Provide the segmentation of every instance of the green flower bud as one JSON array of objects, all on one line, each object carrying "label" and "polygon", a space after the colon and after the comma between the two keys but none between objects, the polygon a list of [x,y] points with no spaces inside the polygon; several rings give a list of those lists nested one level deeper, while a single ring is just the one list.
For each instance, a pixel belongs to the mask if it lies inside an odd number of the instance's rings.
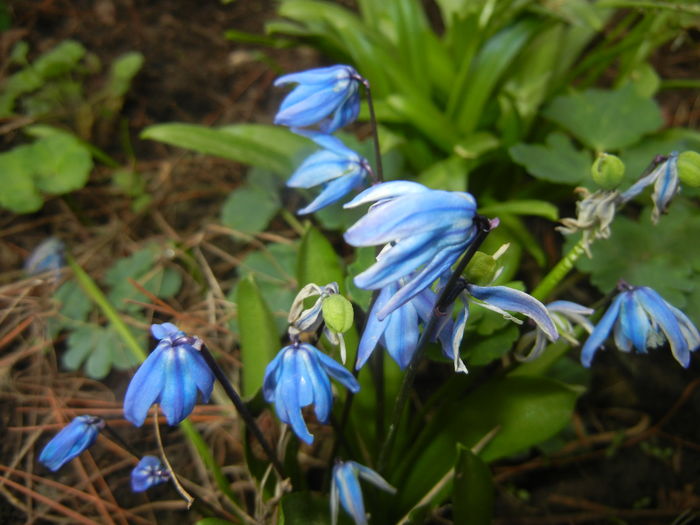
[{"label": "green flower bud", "polygon": [[333,294],[324,299],[322,303],[322,309],[323,317],[327,327],[333,331],[339,333],[343,333],[349,330],[353,326],[354,314],[352,305],[343,295]]},{"label": "green flower bud", "polygon": [[465,276],[468,281],[479,286],[485,286],[490,284],[495,277],[498,268],[498,264],[496,260],[493,256],[477,251],[467,266],[464,273]]},{"label": "green flower bud", "polygon": [[605,153],[601,153],[595,160],[591,168],[591,174],[594,182],[604,189],[612,189],[619,185],[625,173],[625,165],[617,156]]},{"label": "green flower bud", "polygon": [[696,187],[700,186],[700,154],[694,151],[686,151],[679,154],[677,163],[678,175],[682,183],[692,187]]}]

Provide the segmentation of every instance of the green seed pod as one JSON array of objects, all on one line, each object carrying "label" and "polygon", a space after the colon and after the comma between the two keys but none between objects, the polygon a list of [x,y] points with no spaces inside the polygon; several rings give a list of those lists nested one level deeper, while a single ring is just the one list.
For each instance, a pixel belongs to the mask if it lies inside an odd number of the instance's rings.
[{"label": "green seed pod", "polygon": [[591,168],[591,174],[594,182],[604,189],[612,189],[619,185],[625,173],[625,165],[617,156],[605,153],[601,153],[595,160]]},{"label": "green seed pod", "polygon": [[498,267],[497,261],[492,256],[479,251],[477,251],[465,269],[464,275],[469,282],[481,286],[485,286],[490,284],[495,277]]},{"label": "green seed pod", "polygon": [[678,175],[682,183],[692,187],[696,187],[700,186],[700,154],[694,151],[683,151],[678,157],[677,165]]},{"label": "green seed pod", "polygon": [[337,333],[343,333],[349,330],[353,326],[354,314],[352,304],[345,298],[341,295],[333,294],[324,299],[322,303],[322,311],[324,320],[328,328]]}]

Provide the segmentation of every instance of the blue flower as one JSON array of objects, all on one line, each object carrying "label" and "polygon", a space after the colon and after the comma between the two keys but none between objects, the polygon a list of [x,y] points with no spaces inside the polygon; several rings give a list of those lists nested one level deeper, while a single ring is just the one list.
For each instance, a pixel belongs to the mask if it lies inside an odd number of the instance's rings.
[{"label": "blue flower", "polygon": [[263,393],[266,401],[275,404],[276,412],[280,420],[290,425],[300,439],[310,445],[313,441],[313,436],[309,432],[302,416],[302,408],[313,404],[318,422],[327,423],[329,418],[333,399],[329,375],[336,379],[354,393],[359,392],[359,384],[349,371],[310,344],[297,342],[283,348],[273,360],[266,367],[263,386]]},{"label": "blue flower", "polygon": [[386,244],[373,266],[355,277],[354,281],[357,286],[364,289],[380,289],[402,278],[408,279],[376,315],[382,320],[391,312],[431,285],[437,278],[443,275],[460,256],[476,235],[474,220],[476,213],[476,201],[470,193],[432,190],[417,183],[405,181],[394,181],[376,185],[364,191],[344,207],[349,208],[376,201],[366,214],[345,233],[345,241],[354,246],[369,246]]},{"label": "blue flower", "polygon": [[337,524],[338,510],[338,501],[351,516],[357,525],[366,525],[367,521],[362,494],[359,482],[358,476],[371,483],[380,489],[394,494],[396,490],[375,471],[354,461],[338,462],[334,467],[331,485],[330,504],[332,521],[333,525]]},{"label": "blue flower", "polygon": [[690,352],[695,351],[700,345],[700,334],[697,329],[685,314],[665,301],[656,291],[647,287],[634,287],[622,284],[623,289],[615,298],[608,309],[594,329],[582,349],[581,360],[584,366],[589,367],[595,353],[613,331],[615,344],[621,351],[630,352],[633,348],[640,353],[647,353],[647,348],[655,348],[667,341],[676,360],[684,367],[688,367],[690,363]]},{"label": "blue flower", "polygon": [[143,492],[153,486],[164,483],[170,479],[170,474],[168,470],[159,459],[153,456],[144,456],[138,463],[131,473],[131,486],[133,492]]},{"label": "blue flower", "polygon": [[287,186],[297,188],[309,188],[323,184],[323,191],[308,205],[297,213],[306,214],[312,213],[339,200],[352,190],[360,186],[366,179],[370,173],[371,169],[367,160],[348,148],[338,139],[330,135],[318,133],[304,133],[324,149],[309,156],[299,167],[287,182]]},{"label": "blue flower", "polygon": [[637,196],[643,189],[654,183],[654,191],[652,195],[654,206],[652,213],[652,220],[654,223],[658,222],[660,215],[666,211],[672,199],[680,189],[678,170],[678,152],[672,152],[670,155],[658,157],[656,165],[649,173],[641,178],[620,196],[622,203],[626,202]]},{"label": "blue flower", "polygon": [[126,418],[137,426],[142,426],[151,404],[159,403],[170,425],[176,425],[188,416],[193,411],[199,389],[204,402],[208,401],[213,388],[214,376],[198,350],[201,346],[201,339],[188,336],[171,323],[151,325],[152,335],[160,341],[156,348],[147,358],[135,374],[128,387],[124,401],[124,413]]},{"label": "blue flower", "polygon": [[305,127],[319,124],[319,129],[326,133],[330,133],[354,121],[359,114],[360,102],[359,87],[363,79],[353,67],[346,65],[337,65],[329,67],[321,68],[284,75],[275,81],[275,86],[291,83],[297,83],[296,87],[285,97],[273,121],[277,124],[293,127]]},{"label": "blue flower", "polygon": [[37,275],[49,271],[53,271],[53,279],[58,280],[61,274],[61,269],[65,264],[65,245],[60,239],[53,237],[49,237],[39,244],[25,261],[24,268],[25,272],[29,275]]},{"label": "blue flower", "polygon": [[82,415],[75,418],[47,443],[39,457],[39,461],[51,470],[56,471],[61,468],[64,464],[70,461],[79,455],[93,444],[96,439],[100,429],[104,428],[104,421],[98,417],[86,415]]}]

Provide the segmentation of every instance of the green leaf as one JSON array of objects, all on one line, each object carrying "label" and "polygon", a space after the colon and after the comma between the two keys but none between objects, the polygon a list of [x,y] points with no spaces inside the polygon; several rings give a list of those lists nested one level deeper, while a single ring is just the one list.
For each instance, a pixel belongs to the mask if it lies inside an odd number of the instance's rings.
[{"label": "green leaf", "polygon": [[[62,365],[69,370],[78,370],[84,364],[85,375],[94,379],[102,379],[107,376],[113,365],[125,370],[139,363],[139,359],[129,350],[118,333],[111,327],[102,327],[91,324],[85,324],[70,333],[66,342],[67,350],[62,356]],[[141,335],[140,339],[144,339]]]},{"label": "green leaf", "polygon": [[297,269],[297,280],[299,288],[311,283],[315,283],[321,286],[334,282],[338,283],[341,295],[345,293],[345,287],[344,274],[339,257],[326,237],[313,227],[309,227],[302,240],[300,247]]},{"label": "green leaf", "polygon": [[262,386],[265,369],[267,365],[275,356],[280,348],[279,340],[272,316],[262,296],[253,276],[252,275],[240,280],[236,297],[240,338],[242,369],[242,388],[243,396],[247,398],[253,397]]},{"label": "green leaf", "polygon": [[589,89],[585,91],[558,97],[544,110],[543,115],[559,124],[582,142],[598,152],[617,150],[634,144],[645,135],[659,129],[663,123],[659,106],[654,100],[640,96],[634,86],[628,84],[619,89],[613,90]]},{"label": "green leaf", "polygon": [[221,210],[221,222],[227,227],[247,233],[257,233],[265,230],[269,222],[277,213],[280,207],[280,202],[276,193],[270,190],[245,185],[230,193]]},{"label": "green leaf", "polygon": [[16,213],[31,213],[41,208],[43,201],[33,181],[33,163],[30,146],[19,146],[6,153],[0,153],[0,185],[2,189],[0,193],[0,206]]},{"label": "green leaf", "polygon": [[309,139],[295,135],[285,128],[259,124],[241,124],[218,129],[213,129],[198,125],[178,123],[167,123],[148,127],[141,134],[141,138],[155,140],[201,153],[208,154],[266,169],[287,177],[294,169],[293,159],[303,150],[309,148]]},{"label": "green leaf", "polygon": [[68,280],[54,293],[53,298],[60,303],[60,315],[74,321],[85,321],[89,312],[92,308],[92,303],[79,285],[75,280]]},{"label": "green leaf", "polygon": [[547,219],[551,221],[557,221],[559,218],[558,208],[549,202],[545,201],[531,199],[533,200],[512,200],[499,203],[490,204],[479,208],[479,213],[488,216],[499,216],[503,214],[539,216]]},{"label": "green leaf", "polygon": [[489,468],[483,460],[466,448],[458,445],[458,450],[453,487],[452,507],[454,523],[458,523],[474,525],[487,525],[491,523],[494,503],[494,489]]},{"label": "green leaf", "polygon": [[50,50],[41,55],[32,65],[33,70],[44,79],[53,78],[68,73],[74,69],[86,53],[85,48],[78,42],[71,40],[65,40]]},{"label": "green leaf", "polygon": [[519,329],[514,323],[510,323],[508,326],[494,333],[475,341],[470,337],[467,347],[468,351],[467,358],[467,364],[468,368],[472,366],[479,366],[488,364],[504,355],[509,351],[519,335]]},{"label": "green leaf", "polygon": [[284,496],[281,501],[282,510],[284,521],[284,525],[330,525],[330,514],[329,505],[327,497],[317,493],[305,492],[294,492]]},{"label": "green leaf", "polygon": [[424,429],[414,443],[410,453],[403,456],[403,467],[390,478],[398,485],[399,508],[412,507],[456,462],[455,448],[458,443],[470,449],[497,427],[498,431],[478,455],[485,461],[492,461],[524,450],[550,438],[558,432],[569,422],[577,396],[576,392],[564,384],[544,378],[511,377],[494,380],[479,388],[463,399],[458,399],[444,406]]},{"label": "green leaf", "polygon": [[111,64],[108,82],[106,88],[110,96],[115,97],[121,97],[125,95],[129,89],[133,78],[141,68],[144,61],[144,57],[141,53],[135,52],[131,52],[120,56]]},{"label": "green leaf", "polygon": [[102,335],[102,328],[91,324],[87,324],[70,333],[66,343],[67,349],[63,355],[61,360],[64,367],[68,370],[74,371],[79,369],[83,363],[92,352],[94,348],[98,347],[100,339]]},{"label": "green leaf", "polygon": [[553,132],[547,136],[545,145],[520,143],[509,148],[509,153],[513,161],[525,167],[530,174],[537,178],[561,184],[578,185],[589,177],[592,158],[588,152],[577,150],[563,133]]},{"label": "green leaf", "polygon": [[34,176],[37,187],[44,192],[51,194],[63,194],[83,187],[86,183],[93,165],[90,151],[81,144],[79,140],[66,134],[57,134],[39,139],[32,146]]},{"label": "green leaf", "polygon": [[198,520],[195,525],[235,525],[234,523],[224,519],[212,517],[209,517]]}]

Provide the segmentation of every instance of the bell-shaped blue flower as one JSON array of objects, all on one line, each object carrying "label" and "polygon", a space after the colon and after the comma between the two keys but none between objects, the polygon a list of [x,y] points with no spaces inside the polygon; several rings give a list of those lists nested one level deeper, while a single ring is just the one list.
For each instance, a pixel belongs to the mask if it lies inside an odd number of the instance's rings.
[{"label": "bell-shaped blue flower", "polygon": [[213,388],[214,376],[198,349],[202,343],[198,338],[188,336],[171,323],[151,325],[151,332],[160,342],[139,368],[128,386],[124,401],[124,413],[126,418],[136,426],[141,426],[152,404],[158,402],[169,424],[176,425],[187,417],[193,410],[197,396],[198,389],[204,402],[208,401]]},{"label": "bell-shaped blue flower", "polygon": [[309,432],[302,415],[302,408],[313,404],[318,422],[327,423],[330,415],[333,398],[329,376],[334,378],[354,393],[359,392],[359,384],[350,372],[331,358],[308,343],[297,342],[283,348],[273,360],[266,367],[263,386],[263,393],[267,402],[274,403],[277,414],[280,420],[290,425],[297,436],[309,445],[313,442],[313,435]]},{"label": "bell-shaped blue flower", "polygon": [[678,192],[680,188],[680,184],[678,172],[678,152],[673,152],[669,155],[659,157],[655,167],[646,175],[641,178],[627,190],[621,194],[620,198],[623,203],[628,201],[635,197],[649,185],[654,184],[654,190],[652,196],[652,200],[654,204],[654,208],[652,212],[652,222],[657,223],[661,214],[665,213],[672,199]]},{"label": "bell-shaped blue flower", "polygon": [[640,353],[646,353],[648,348],[655,348],[667,341],[676,360],[684,367],[688,367],[690,363],[690,353],[700,347],[700,334],[695,326],[683,312],[668,303],[653,289],[646,287],[633,287],[623,283],[622,290],[615,298],[583,346],[581,354],[581,360],[584,366],[589,367],[595,353],[613,331],[615,344],[621,351],[630,352],[633,348]]},{"label": "bell-shaped blue flower", "polygon": [[160,459],[153,456],[144,456],[133,469],[131,473],[131,486],[133,492],[143,492],[155,485],[162,484],[170,479],[170,473],[166,466],[164,466]]},{"label": "bell-shaped blue flower", "polygon": [[102,418],[88,415],[83,415],[75,418],[47,443],[39,457],[39,461],[51,470],[56,471],[61,468],[64,464],[70,461],[79,455],[94,443],[100,430],[104,427],[104,422]]},{"label": "bell-shaped blue flower", "polygon": [[309,188],[319,185],[323,185],[322,191],[310,204],[298,211],[299,215],[312,213],[339,200],[352,190],[357,188],[365,182],[372,170],[367,160],[348,148],[338,139],[330,135],[318,133],[303,133],[324,149],[310,155],[299,167],[287,182],[287,186],[297,188]]},{"label": "bell-shaped blue flower", "polygon": [[375,471],[354,461],[337,462],[334,467],[331,485],[330,502],[332,524],[336,525],[338,517],[338,502],[353,519],[356,525],[367,525],[367,520],[361,488],[359,482],[359,477],[369,482],[380,489],[394,494],[396,490]]},{"label": "bell-shaped blue flower", "polygon": [[278,86],[291,83],[298,84],[284,99],[274,120],[275,124],[296,128],[302,128],[318,124],[321,131],[331,133],[356,120],[359,113],[360,103],[359,87],[363,80],[356,70],[348,65],[336,65],[330,67],[320,68],[288,74],[277,79],[273,85]]},{"label": "bell-shaped blue flower", "polygon": [[456,261],[476,235],[474,220],[476,212],[476,200],[468,193],[431,190],[420,184],[406,181],[394,181],[373,186],[364,191],[344,207],[349,208],[376,201],[366,214],[345,233],[345,241],[354,246],[385,245],[375,264],[354,278],[356,286],[365,289],[380,289],[405,277],[405,283],[377,313],[377,317],[381,319],[428,287]]}]

